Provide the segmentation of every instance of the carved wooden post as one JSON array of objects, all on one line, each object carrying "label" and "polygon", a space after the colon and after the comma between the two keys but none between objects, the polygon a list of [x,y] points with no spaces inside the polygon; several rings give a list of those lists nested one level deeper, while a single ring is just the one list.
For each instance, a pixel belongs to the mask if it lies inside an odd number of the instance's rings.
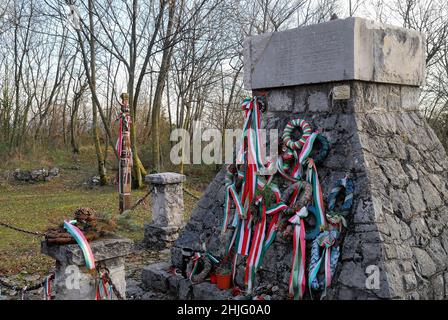
[{"label": "carved wooden post", "polygon": [[128,95],[127,93],[122,93],[120,97],[122,98],[121,108],[119,132],[117,151],[120,157],[119,162],[119,209],[120,213],[130,208],[131,179],[132,161],[131,149],[130,132],[131,119],[129,114]]}]

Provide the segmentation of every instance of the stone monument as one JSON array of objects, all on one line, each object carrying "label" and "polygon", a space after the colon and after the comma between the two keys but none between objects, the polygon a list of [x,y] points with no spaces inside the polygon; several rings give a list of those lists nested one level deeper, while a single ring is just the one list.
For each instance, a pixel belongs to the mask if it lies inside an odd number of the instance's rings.
[{"label": "stone monument", "polygon": [[145,225],[145,229],[144,242],[150,247],[154,249],[161,249],[170,247],[177,238],[180,230],[184,225],[183,212],[184,208],[183,201],[183,193],[182,184],[186,179],[185,175],[169,172],[162,173],[146,175],[145,182],[148,183],[151,191],[151,202],[152,222]]},{"label": "stone monument", "polygon": [[[83,253],[77,244],[61,245],[48,245],[45,240],[41,244],[41,252],[56,260],[56,265],[54,285],[55,300],[94,300],[96,292],[95,282],[98,277],[96,272],[89,272],[86,268]],[[96,266],[108,269],[110,278],[118,291],[119,291],[122,298],[126,298],[125,261],[125,256],[130,253],[132,245],[132,241],[125,238],[107,238],[90,242],[95,261]]]},{"label": "stone monument", "polygon": [[[246,89],[251,89],[255,96],[260,89],[267,93],[267,111],[263,115],[263,126],[267,129],[276,128],[281,131],[289,120],[297,118],[306,119],[331,142],[330,153],[318,170],[326,200],[334,182],[349,172],[355,184],[354,201],[338,264],[327,299],[446,299],[448,292],[448,163],[446,152],[431,128],[418,112],[420,88],[425,82],[425,40],[423,35],[414,31],[357,18],[347,18],[290,30],[251,37],[245,41],[244,82]],[[223,169],[210,184],[172,250],[172,264],[180,268],[182,261],[182,249],[201,250],[202,238],[207,235],[207,250],[215,256],[223,256],[225,244],[219,235],[222,221],[225,191],[224,178],[226,173]],[[279,235],[264,257],[263,267],[256,275],[256,286],[275,282],[283,289],[287,288],[292,259],[291,243],[286,243]],[[238,268],[236,279],[240,284],[244,275],[244,265]]]}]

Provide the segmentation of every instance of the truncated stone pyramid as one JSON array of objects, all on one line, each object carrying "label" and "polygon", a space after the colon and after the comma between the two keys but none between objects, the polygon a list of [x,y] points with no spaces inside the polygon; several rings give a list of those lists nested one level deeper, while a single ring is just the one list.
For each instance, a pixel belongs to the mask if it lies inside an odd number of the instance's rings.
[{"label": "truncated stone pyramid", "polygon": [[[245,44],[245,86],[256,94],[259,88],[267,92],[268,111],[263,114],[263,128],[278,128],[281,132],[288,121],[297,118],[306,119],[330,141],[331,149],[327,159],[317,170],[326,199],[334,182],[350,172],[355,185],[354,204],[341,248],[341,254],[328,299],[446,299],[448,294],[448,160],[446,152],[431,128],[418,112],[420,88],[424,80],[424,37],[415,31],[379,24],[357,18],[349,18],[303,28],[249,38]],[[223,169],[210,184],[172,250],[172,263],[181,268],[183,247],[201,251],[202,242],[207,243],[207,249],[216,256],[223,255],[225,244],[219,234],[223,216],[223,207],[225,192]],[[263,267],[257,274],[257,285],[276,282],[283,289],[287,287],[292,261],[291,243],[283,240],[279,235],[264,257]],[[244,268],[242,259],[236,280],[242,283]],[[378,270],[378,283],[374,278]]]}]

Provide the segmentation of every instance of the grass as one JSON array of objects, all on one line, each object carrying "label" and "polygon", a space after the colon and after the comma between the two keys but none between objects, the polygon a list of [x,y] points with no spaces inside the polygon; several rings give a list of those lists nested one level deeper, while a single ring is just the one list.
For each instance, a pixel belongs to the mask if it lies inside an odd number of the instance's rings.
[{"label": "grass", "polygon": [[[3,161],[0,168],[0,172],[11,171],[17,168],[26,169],[56,166],[62,169],[60,176],[48,182],[30,184],[26,183],[17,183],[0,178],[0,220],[18,227],[33,231],[44,232],[47,228],[60,224],[64,219],[71,218],[74,210],[79,207],[91,207],[100,212],[110,215],[118,215],[118,194],[114,185],[92,188],[83,184],[95,173],[95,161],[93,149],[88,147],[82,149],[79,158],[73,158],[69,152],[58,150],[50,154],[35,152],[32,157],[17,156],[7,161]],[[0,275],[8,275],[22,273],[31,273],[46,274],[54,263],[52,259],[40,254],[40,242],[42,238],[17,232],[0,226]],[[143,238],[143,227],[145,222],[151,220],[150,207],[150,197],[132,213],[132,220],[139,228],[132,230],[123,228],[117,229],[118,234],[138,241]],[[189,167],[186,173],[187,177],[186,187],[199,197],[203,190],[215,174],[211,168],[205,168]],[[197,200],[184,193],[185,216],[189,216]],[[147,193],[146,189],[132,191],[132,203]],[[116,172],[109,170],[109,180],[113,181]]]}]

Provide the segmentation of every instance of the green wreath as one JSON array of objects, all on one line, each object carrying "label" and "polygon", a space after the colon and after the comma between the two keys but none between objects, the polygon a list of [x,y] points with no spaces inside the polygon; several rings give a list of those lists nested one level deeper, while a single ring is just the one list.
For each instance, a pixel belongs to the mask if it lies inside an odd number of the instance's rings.
[{"label": "green wreath", "polygon": [[[316,165],[320,165],[325,160],[329,153],[330,149],[330,144],[327,138],[321,134],[319,133],[316,138],[316,142],[317,140],[321,145],[320,147],[316,153],[309,156],[314,160],[314,161]],[[316,146],[316,144],[312,147]]]}]

